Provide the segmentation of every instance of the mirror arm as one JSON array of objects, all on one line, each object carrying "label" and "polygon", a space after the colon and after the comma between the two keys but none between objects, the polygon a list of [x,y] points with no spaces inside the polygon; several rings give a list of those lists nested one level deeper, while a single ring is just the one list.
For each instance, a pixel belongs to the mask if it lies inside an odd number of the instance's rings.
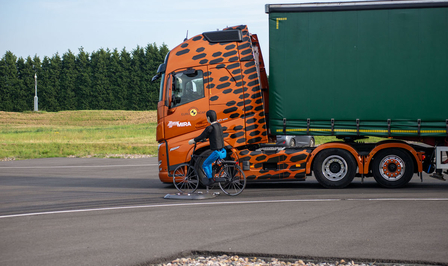
[{"label": "mirror arm", "polygon": [[151,82],[154,82],[158,80],[161,76],[158,72],[151,80]]}]

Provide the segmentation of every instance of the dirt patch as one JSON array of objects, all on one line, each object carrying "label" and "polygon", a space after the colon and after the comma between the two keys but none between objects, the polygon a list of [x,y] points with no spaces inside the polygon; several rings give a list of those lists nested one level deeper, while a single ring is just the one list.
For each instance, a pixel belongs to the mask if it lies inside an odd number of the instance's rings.
[{"label": "dirt patch", "polygon": [[0,126],[5,126],[26,127],[63,125],[68,126],[91,126],[114,125],[123,125],[138,124],[155,123],[157,119],[157,115],[156,111],[126,111],[92,110],[87,111],[72,111],[50,112],[25,112],[21,113],[0,111]]}]

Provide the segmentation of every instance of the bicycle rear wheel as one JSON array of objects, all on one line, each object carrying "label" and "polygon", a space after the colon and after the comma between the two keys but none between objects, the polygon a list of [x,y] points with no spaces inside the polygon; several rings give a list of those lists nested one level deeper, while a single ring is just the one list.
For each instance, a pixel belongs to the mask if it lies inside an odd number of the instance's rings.
[{"label": "bicycle rear wheel", "polygon": [[182,193],[192,193],[196,191],[199,185],[199,179],[196,171],[193,166],[189,165],[191,164],[184,163],[175,168],[174,172],[173,173],[173,182],[176,189]]},{"label": "bicycle rear wheel", "polygon": [[224,193],[231,196],[235,196],[240,194],[244,189],[246,185],[246,177],[239,165],[235,164],[225,164],[222,168],[218,175],[218,177],[227,179],[225,182],[219,182],[219,186]]}]

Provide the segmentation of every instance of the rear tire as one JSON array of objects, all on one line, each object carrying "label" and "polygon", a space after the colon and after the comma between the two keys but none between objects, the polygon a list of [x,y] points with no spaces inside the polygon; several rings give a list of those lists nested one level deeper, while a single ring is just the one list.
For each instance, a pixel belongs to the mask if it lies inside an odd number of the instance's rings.
[{"label": "rear tire", "polygon": [[195,169],[190,164],[184,163],[175,168],[174,172],[173,173],[173,182],[177,190],[182,193],[192,193],[196,191],[199,185],[199,182],[197,173]]},{"label": "rear tire", "polygon": [[400,149],[386,149],[378,152],[374,157],[372,164],[372,172],[374,177],[378,184],[384,187],[389,188],[399,188],[405,186],[412,179],[414,170],[414,163],[410,155],[404,151]]},{"label": "rear tire", "polygon": [[343,188],[349,185],[355,177],[357,166],[356,162],[353,156],[348,151],[340,149],[328,149],[320,152],[316,157],[313,164],[314,174],[318,182],[323,186],[327,188]]}]

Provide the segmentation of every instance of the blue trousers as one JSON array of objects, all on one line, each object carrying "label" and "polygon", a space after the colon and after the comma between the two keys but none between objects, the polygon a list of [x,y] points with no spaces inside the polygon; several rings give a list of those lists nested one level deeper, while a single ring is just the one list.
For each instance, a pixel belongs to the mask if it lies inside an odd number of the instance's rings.
[{"label": "blue trousers", "polygon": [[224,159],[226,156],[226,151],[223,147],[221,150],[214,150],[210,155],[204,162],[202,166],[203,169],[208,179],[212,178],[212,164],[219,158]]}]

